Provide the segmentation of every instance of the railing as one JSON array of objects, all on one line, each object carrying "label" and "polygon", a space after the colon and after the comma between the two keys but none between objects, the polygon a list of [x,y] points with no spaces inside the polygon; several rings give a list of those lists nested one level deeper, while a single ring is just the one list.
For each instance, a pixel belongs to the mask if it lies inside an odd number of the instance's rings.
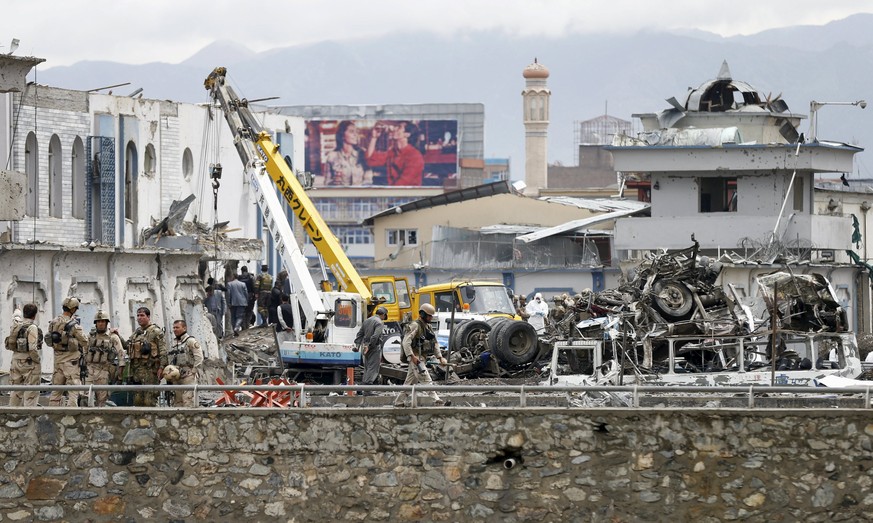
[{"label": "railing", "polygon": [[[873,384],[871,380],[871,385],[841,388],[754,385],[742,386],[663,386],[652,385],[608,386],[477,385],[421,385],[403,386],[309,385],[305,384],[277,385],[48,385],[21,386],[7,385],[0,386],[0,393],[35,391],[43,392],[58,391],[75,391],[87,393],[89,406],[94,406],[94,391],[153,392],[174,392],[193,391],[195,405],[199,405],[199,397],[201,392],[221,392],[223,397],[230,397],[241,393],[250,397],[259,394],[289,393],[294,395],[294,406],[298,408],[310,407],[314,396],[328,396],[332,393],[353,396],[357,391],[390,394],[382,397],[393,397],[398,393],[405,392],[409,394],[411,408],[419,407],[420,394],[433,391],[450,399],[458,398],[458,393],[489,394],[497,392],[515,396],[519,400],[511,407],[530,408],[528,401],[532,395],[553,398],[576,394],[597,392],[630,394],[629,408],[640,408],[640,398],[653,397],[661,399],[711,401],[714,395],[726,395],[745,398],[746,408],[753,409],[757,407],[757,399],[766,394],[769,399],[775,394],[789,394],[799,398],[823,398],[863,396],[863,408],[871,410],[871,391]],[[346,405],[350,408],[368,407],[367,401],[363,401],[361,405]],[[465,400],[474,396],[460,396]]]}]

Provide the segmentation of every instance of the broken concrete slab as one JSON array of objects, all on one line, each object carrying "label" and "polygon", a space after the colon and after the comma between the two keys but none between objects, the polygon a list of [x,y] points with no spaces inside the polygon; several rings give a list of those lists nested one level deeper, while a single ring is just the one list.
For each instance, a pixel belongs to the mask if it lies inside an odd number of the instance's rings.
[{"label": "broken concrete slab", "polygon": [[0,220],[21,220],[25,217],[27,179],[26,174],[19,171],[12,171],[0,170]]},{"label": "broken concrete slab", "polygon": [[0,93],[15,92],[23,92],[26,87],[26,78],[32,68],[46,60],[42,58],[32,57],[21,57],[6,55],[0,55]]}]

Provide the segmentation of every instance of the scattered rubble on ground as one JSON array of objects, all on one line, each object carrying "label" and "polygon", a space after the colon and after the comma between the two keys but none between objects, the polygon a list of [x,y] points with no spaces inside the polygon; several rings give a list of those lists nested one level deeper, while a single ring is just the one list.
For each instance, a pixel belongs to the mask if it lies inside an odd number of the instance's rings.
[{"label": "scattered rubble on ground", "polygon": [[[553,346],[568,347],[581,340],[602,340],[622,363],[623,372],[637,375],[676,372],[687,373],[736,371],[741,363],[746,370],[773,366],[777,370],[807,370],[813,366],[805,356],[786,349],[785,344],[790,337],[812,339],[815,333],[836,333],[848,338],[846,312],[836,300],[835,292],[826,278],[816,273],[795,275],[789,266],[757,277],[759,297],[742,297],[731,284],[724,287],[715,285],[723,267],[720,262],[699,254],[699,245],[692,236],[693,246],[682,250],[653,255],[628,272],[627,277],[618,288],[595,292],[587,290],[573,296],[563,295],[555,297],[544,339]],[[589,354],[569,350],[559,363],[575,374],[593,374],[595,361]],[[814,351],[810,357],[826,360],[815,362],[815,369],[838,369],[847,363],[828,363],[828,354]],[[775,329],[779,338],[779,360],[771,365],[769,341]],[[736,355],[736,341],[745,336],[747,346],[744,363],[731,360],[730,355]],[[846,340],[846,359],[856,361],[858,357],[852,343]],[[838,342],[825,340],[823,346]],[[690,365],[693,352],[695,365]],[[761,347],[756,353],[753,344]]]}]

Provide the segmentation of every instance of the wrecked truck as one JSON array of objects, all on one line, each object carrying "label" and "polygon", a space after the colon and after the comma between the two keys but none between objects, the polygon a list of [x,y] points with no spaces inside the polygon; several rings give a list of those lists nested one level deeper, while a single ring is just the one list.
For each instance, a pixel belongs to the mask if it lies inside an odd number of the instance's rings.
[{"label": "wrecked truck", "polygon": [[[483,375],[498,375],[524,368],[536,360],[540,350],[537,334],[533,326],[517,317],[509,291],[502,283],[485,281],[456,281],[420,287],[414,294],[415,311],[425,302],[434,305],[437,313],[431,321],[443,354],[449,361],[452,372],[460,377],[477,377]],[[388,379],[405,380],[407,370],[405,364],[401,364],[400,356],[403,327],[386,324],[386,332],[383,344],[383,363],[380,368],[380,374]],[[434,376],[438,379],[445,377],[447,369],[440,365],[431,364]]]},{"label": "wrecked truck", "polygon": [[846,312],[840,305],[827,279],[818,274],[796,275],[787,270],[757,276],[759,296],[744,300],[730,284],[726,289],[716,284],[722,264],[699,254],[698,243],[687,249],[653,256],[629,272],[625,281],[616,289],[557,297],[548,331],[549,343],[553,346],[549,384],[579,384],[604,381],[617,384],[731,385],[746,384],[807,385],[830,374],[855,379],[862,371],[855,334],[847,331]]}]

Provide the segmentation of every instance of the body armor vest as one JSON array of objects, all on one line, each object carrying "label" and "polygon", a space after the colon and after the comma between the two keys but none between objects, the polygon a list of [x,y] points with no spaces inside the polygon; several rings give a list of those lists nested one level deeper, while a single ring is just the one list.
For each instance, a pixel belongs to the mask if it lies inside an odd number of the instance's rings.
[{"label": "body armor vest", "polygon": [[[130,345],[130,360],[140,360],[155,359],[160,357],[158,345],[149,341],[147,338],[154,325],[150,324],[144,331],[138,331],[134,334],[134,338]],[[162,336],[162,333],[157,334]]]},{"label": "body armor vest", "polygon": [[[6,339],[6,348],[12,352],[25,353],[29,352],[27,337],[27,332],[30,326],[35,324],[27,322],[28,323],[20,323],[13,328],[10,334]],[[40,328],[37,326],[38,335],[37,342],[37,348],[42,342],[43,338],[43,334]]]},{"label": "body armor vest", "polygon": [[181,340],[175,339],[174,340],[173,348],[168,353],[169,358],[169,363],[181,367],[190,367],[193,363],[193,358],[189,355],[188,350],[187,343],[191,336],[186,333]]},{"label": "body armor vest", "polygon": [[109,363],[113,357],[115,352],[110,335],[107,333],[99,334],[95,332],[90,339],[89,347],[87,355],[87,363],[92,364],[100,364]]}]

